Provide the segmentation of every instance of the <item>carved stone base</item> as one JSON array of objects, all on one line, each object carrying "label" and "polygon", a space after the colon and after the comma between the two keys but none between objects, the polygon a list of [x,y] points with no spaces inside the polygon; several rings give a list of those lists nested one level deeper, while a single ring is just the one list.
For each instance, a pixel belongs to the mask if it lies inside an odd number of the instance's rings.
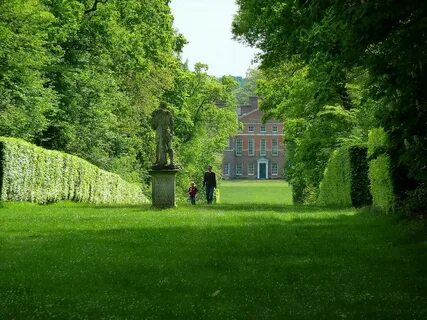
[{"label": "carved stone base", "polygon": [[180,169],[174,168],[169,168],[155,169],[153,168],[150,172],[152,183],[152,203],[153,207],[160,208],[167,208],[176,207],[176,175]]}]

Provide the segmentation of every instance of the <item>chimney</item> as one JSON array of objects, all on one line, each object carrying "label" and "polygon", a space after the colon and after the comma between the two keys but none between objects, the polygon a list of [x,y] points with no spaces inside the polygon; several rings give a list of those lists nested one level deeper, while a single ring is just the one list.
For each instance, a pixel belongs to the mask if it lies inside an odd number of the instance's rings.
[{"label": "chimney", "polygon": [[259,99],[259,97],[257,96],[250,96],[249,99],[250,109],[253,110],[258,109],[259,105],[258,101]]}]

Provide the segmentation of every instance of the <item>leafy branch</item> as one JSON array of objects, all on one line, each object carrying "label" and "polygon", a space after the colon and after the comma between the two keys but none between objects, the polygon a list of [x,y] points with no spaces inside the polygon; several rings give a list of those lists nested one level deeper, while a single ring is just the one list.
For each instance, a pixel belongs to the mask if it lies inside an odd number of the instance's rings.
[{"label": "leafy branch", "polygon": [[95,0],[94,3],[91,8],[84,11],[84,14],[90,14],[88,13],[93,12],[97,10],[97,6],[99,2],[100,3],[104,4],[109,0]]}]

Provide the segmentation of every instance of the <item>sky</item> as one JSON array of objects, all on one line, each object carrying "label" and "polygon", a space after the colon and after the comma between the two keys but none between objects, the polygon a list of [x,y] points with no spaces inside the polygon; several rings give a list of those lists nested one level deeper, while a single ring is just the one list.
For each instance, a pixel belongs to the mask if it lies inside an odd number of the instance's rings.
[{"label": "sky", "polygon": [[208,73],[215,76],[230,75],[244,77],[248,68],[256,66],[252,62],[256,54],[256,50],[246,46],[232,39],[231,26],[233,16],[237,11],[237,6],[234,0],[171,0],[171,7],[174,17],[174,27],[181,33],[182,33],[189,43],[185,46],[182,55],[182,61],[188,60],[191,69],[195,63],[200,62],[208,64],[209,68]]}]

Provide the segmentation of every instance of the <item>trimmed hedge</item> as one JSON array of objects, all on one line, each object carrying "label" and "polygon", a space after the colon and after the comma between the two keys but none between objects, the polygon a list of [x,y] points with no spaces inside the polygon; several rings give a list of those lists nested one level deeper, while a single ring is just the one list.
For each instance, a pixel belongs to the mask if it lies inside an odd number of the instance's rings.
[{"label": "trimmed hedge", "polygon": [[19,139],[0,137],[0,201],[29,201],[39,203],[46,203],[64,200],[102,204],[133,204],[148,203],[147,197],[142,193],[141,185],[124,181],[120,176],[103,170],[78,157],[57,151],[47,150]]},{"label": "trimmed hedge", "polygon": [[352,205],[351,196],[351,186],[350,163],[348,149],[345,148],[341,148],[334,151],[329,159],[324,175],[319,187],[319,195],[317,200],[317,204],[322,205],[329,205],[350,206]]},{"label": "trimmed hedge", "polygon": [[373,198],[372,205],[375,208],[388,214],[394,210],[394,195],[391,176],[390,158],[386,152],[388,144],[388,138],[386,133],[382,127],[370,130],[368,138],[368,150],[369,168],[370,190]]},{"label": "trimmed hedge", "polygon": [[366,157],[367,151],[365,147],[353,146],[355,147],[343,147],[336,150],[332,154],[329,160],[319,187],[319,195],[317,200],[317,204],[322,205],[349,206],[362,207],[371,203],[371,196],[369,191],[368,168]]}]

